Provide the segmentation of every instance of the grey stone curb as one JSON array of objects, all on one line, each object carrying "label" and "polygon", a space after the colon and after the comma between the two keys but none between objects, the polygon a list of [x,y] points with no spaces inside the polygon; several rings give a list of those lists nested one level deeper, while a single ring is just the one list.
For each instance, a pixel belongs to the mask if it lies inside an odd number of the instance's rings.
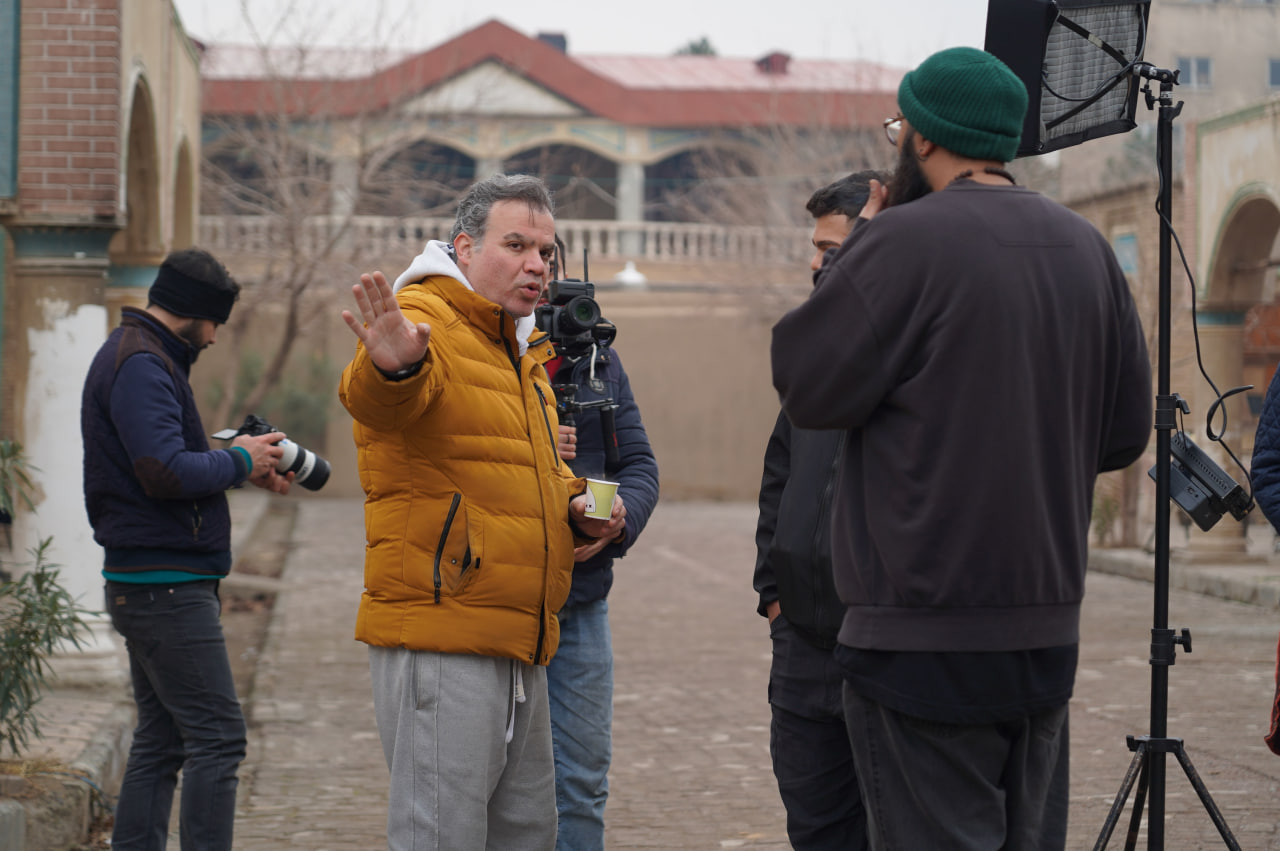
[{"label": "grey stone curb", "polygon": [[[1189,564],[1171,555],[1169,569],[1169,584],[1171,589],[1189,591],[1209,596],[1270,608],[1280,608],[1280,567],[1263,560],[1243,560],[1238,563],[1205,565]],[[1088,569],[1133,578],[1155,583],[1154,555],[1138,550],[1108,550],[1094,549],[1089,554]]]},{"label": "grey stone curb", "polygon": [[[70,846],[84,841],[92,811],[93,786],[99,788],[113,799],[126,764],[135,718],[133,703],[116,702],[70,766],[70,770],[84,775],[84,780],[65,778],[64,784],[72,794],[62,801],[40,798],[26,802],[0,797],[0,851],[63,851]],[[266,492],[233,493],[231,501],[233,517],[232,550],[237,556],[252,534],[265,509]],[[252,584],[252,578],[246,577],[247,584]]]},{"label": "grey stone curb", "polygon": [[11,799],[0,799],[0,848],[18,851],[25,848],[26,811],[20,803]]},{"label": "grey stone curb", "polygon": [[120,705],[113,707],[69,769],[73,772],[83,775],[83,779],[68,777],[61,780],[69,795],[63,799],[37,798],[25,803],[11,799],[0,799],[0,848],[16,851],[60,851],[83,841],[92,817],[92,805],[94,786],[107,794],[112,791],[122,773],[130,742],[134,715],[131,707]]}]

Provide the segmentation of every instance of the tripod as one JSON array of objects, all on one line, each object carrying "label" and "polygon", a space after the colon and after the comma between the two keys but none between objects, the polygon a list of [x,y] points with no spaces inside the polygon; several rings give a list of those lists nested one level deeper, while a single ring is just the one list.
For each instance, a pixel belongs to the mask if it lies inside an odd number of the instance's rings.
[{"label": "tripod", "polygon": [[[1159,294],[1157,389],[1155,412],[1156,446],[1156,486],[1154,618],[1150,656],[1151,674],[1150,735],[1138,737],[1127,736],[1127,745],[1135,754],[1094,849],[1100,851],[1107,845],[1136,779],[1139,785],[1124,849],[1131,851],[1136,846],[1145,798],[1149,792],[1148,849],[1164,850],[1166,754],[1174,754],[1229,849],[1240,851],[1240,847],[1185,751],[1182,739],[1167,737],[1168,667],[1175,663],[1176,646],[1181,644],[1189,654],[1192,650],[1190,630],[1182,629],[1178,635],[1168,625],[1170,503],[1171,493],[1171,433],[1175,428],[1181,398],[1170,393],[1171,263],[1172,151],[1172,126],[1183,105],[1173,103],[1172,88],[1177,82],[1177,72],[1141,65],[1140,74],[1149,81],[1143,86],[1148,110],[1159,104],[1157,132],[1160,182]],[[1159,98],[1152,94],[1150,80],[1159,82]]]}]

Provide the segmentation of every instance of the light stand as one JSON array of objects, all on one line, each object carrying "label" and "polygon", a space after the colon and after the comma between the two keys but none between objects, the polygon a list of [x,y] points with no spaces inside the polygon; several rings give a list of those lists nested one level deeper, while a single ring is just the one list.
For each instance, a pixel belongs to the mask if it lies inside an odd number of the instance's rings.
[{"label": "light stand", "polygon": [[1182,103],[1173,104],[1172,89],[1177,83],[1177,73],[1143,64],[1136,70],[1146,80],[1159,82],[1159,98],[1152,94],[1150,81],[1143,88],[1149,110],[1159,103],[1157,133],[1160,182],[1159,209],[1160,215],[1159,260],[1157,390],[1155,413],[1156,445],[1155,593],[1150,663],[1151,673],[1150,734],[1142,737],[1127,736],[1127,744],[1135,754],[1094,849],[1099,851],[1107,845],[1136,779],[1139,785],[1125,846],[1127,851],[1136,847],[1145,796],[1149,794],[1148,849],[1164,850],[1166,754],[1174,754],[1229,849],[1239,851],[1239,845],[1185,751],[1182,739],[1167,737],[1168,666],[1175,664],[1176,646],[1180,644],[1191,653],[1191,632],[1185,628],[1178,634],[1168,627],[1171,473],[1171,434],[1177,427],[1177,412],[1187,410],[1181,398],[1170,393],[1172,147],[1172,123],[1181,111]]}]

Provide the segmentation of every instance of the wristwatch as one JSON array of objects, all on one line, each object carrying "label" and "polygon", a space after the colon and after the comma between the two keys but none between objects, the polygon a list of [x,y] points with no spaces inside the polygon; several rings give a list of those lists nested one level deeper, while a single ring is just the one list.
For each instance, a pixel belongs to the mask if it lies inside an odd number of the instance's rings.
[{"label": "wristwatch", "polygon": [[389,372],[382,369],[375,364],[373,365],[383,377],[390,381],[399,381],[407,379],[417,374],[421,369],[425,360],[421,360],[412,365],[393,372]]}]

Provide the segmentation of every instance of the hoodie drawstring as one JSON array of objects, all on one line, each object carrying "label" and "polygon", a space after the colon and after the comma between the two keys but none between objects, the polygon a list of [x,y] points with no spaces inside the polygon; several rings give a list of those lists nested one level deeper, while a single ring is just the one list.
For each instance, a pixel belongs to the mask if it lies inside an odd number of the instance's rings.
[{"label": "hoodie drawstring", "polygon": [[513,698],[510,704],[510,711],[505,740],[508,744],[514,739],[514,729],[516,705],[526,702],[523,680],[522,664],[515,660],[511,660],[512,668],[512,692]]}]

